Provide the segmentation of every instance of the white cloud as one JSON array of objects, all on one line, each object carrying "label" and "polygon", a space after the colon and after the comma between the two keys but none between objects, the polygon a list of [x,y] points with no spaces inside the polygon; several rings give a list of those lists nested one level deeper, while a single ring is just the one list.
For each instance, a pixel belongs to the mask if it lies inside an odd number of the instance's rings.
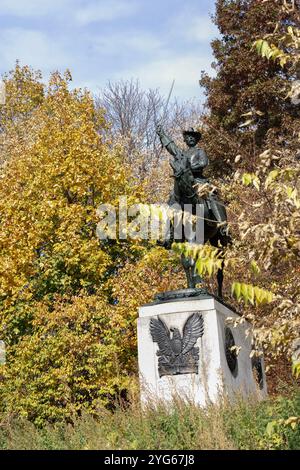
[{"label": "white cloud", "polygon": [[76,21],[81,25],[85,26],[91,23],[108,21],[112,21],[117,19],[131,16],[138,11],[139,7],[138,3],[136,1],[126,2],[119,0],[102,1],[104,0],[95,2],[91,3],[87,3],[83,6],[81,8],[77,8],[74,15]]},{"label": "white cloud", "polygon": [[213,37],[218,36],[218,29],[212,20],[208,12],[206,13],[200,14],[197,12],[191,12],[188,8],[184,8],[180,12],[170,19],[169,24],[169,31],[173,36],[187,40],[193,43],[198,42],[205,43],[209,43]]},{"label": "white cloud", "polygon": [[27,18],[44,16],[45,15],[52,11],[56,11],[58,12],[69,5],[70,5],[71,0],[0,0],[0,10],[2,15],[7,14],[19,17],[25,17]]},{"label": "white cloud", "polygon": [[61,67],[66,67],[68,64],[68,59],[62,49],[62,45],[56,43],[50,38],[40,31],[21,28],[7,28],[0,31],[0,48],[1,66],[6,69],[12,67],[18,58],[22,64],[26,64],[38,69],[43,68],[44,70],[55,69]]},{"label": "white cloud", "polygon": [[218,30],[216,26],[212,23],[211,19],[207,16],[200,16],[198,17],[194,17],[191,21],[188,28],[185,29],[185,34],[186,38],[192,41],[199,42],[209,42],[210,40],[218,35]]},{"label": "white cloud", "polygon": [[71,18],[79,25],[84,26],[95,22],[108,21],[112,21],[116,19],[131,16],[139,9],[139,4],[137,0],[126,1],[124,0],[38,0],[0,0],[0,11],[2,15],[11,15],[17,17],[29,19],[30,18],[36,18],[53,14],[58,17],[68,17],[69,22]]},{"label": "white cloud", "polygon": [[141,65],[136,68],[121,71],[115,75],[115,79],[123,78],[127,79],[132,78],[138,78],[142,86],[146,88],[159,88],[163,94],[167,94],[170,88],[173,79],[175,79],[174,94],[183,98],[200,97],[201,93],[199,86],[199,81],[202,70],[210,70],[211,56],[204,56],[199,53],[194,55],[186,55],[174,56],[170,55],[167,59],[160,58]]},{"label": "white cloud", "polygon": [[[10,27],[0,30],[0,63],[3,71],[13,67],[16,59],[46,73],[55,69],[63,70],[67,67],[71,68],[76,84],[88,86],[95,91],[108,80],[138,78],[143,87],[160,88],[162,93],[167,94],[174,77],[176,81],[174,95],[184,98],[201,97],[201,92],[198,82],[202,70],[210,71],[210,64],[212,60],[209,41],[218,34],[207,13],[202,13],[196,9],[192,11],[184,4],[174,10],[170,16],[164,19],[164,26],[162,30],[160,23],[156,23],[156,18],[148,18],[147,22],[139,24],[134,16],[139,10],[144,8],[145,0],[0,0],[0,13],[14,16],[22,20],[22,27],[15,27],[16,21]],[[32,25],[35,19],[42,17],[43,31]],[[101,27],[92,23],[109,22]]]},{"label": "white cloud", "polygon": [[154,53],[163,48],[163,42],[155,36],[149,33],[142,31],[136,31],[134,32],[125,32],[121,34],[117,32],[112,35],[94,36],[89,39],[93,49],[103,55],[121,54],[125,52],[127,54],[138,52],[142,52],[145,54]]}]

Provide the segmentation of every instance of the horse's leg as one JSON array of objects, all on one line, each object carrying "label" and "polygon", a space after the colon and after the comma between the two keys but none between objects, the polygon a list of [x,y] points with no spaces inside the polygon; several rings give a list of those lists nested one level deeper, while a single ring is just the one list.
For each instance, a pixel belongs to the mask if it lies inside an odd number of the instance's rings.
[{"label": "horse's leg", "polygon": [[224,261],[223,259],[221,268],[219,268],[217,274],[218,292],[218,296],[221,300],[223,298],[222,293],[223,282],[224,276],[223,272],[224,268]]},{"label": "horse's leg", "polygon": [[203,280],[199,274],[198,273],[196,268],[196,264],[195,260],[192,260],[191,263],[191,274],[193,285],[193,287],[197,287],[197,284],[203,285]]},{"label": "horse's leg", "polygon": [[[179,199],[181,202],[181,206],[184,212],[194,216],[193,211],[196,205],[199,201],[198,197],[197,192],[194,187],[195,183],[195,180],[191,169],[186,169],[180,176],[176,182],[178,186],[177,187],[180,195]],[[188,288],[195,288],[198,283],[202,282],[202,280],[196,271],[195,266],[195,262],[193,259],[186,257],[182,255],[181,259],[186,275],[188,284]],[[195,243],[195,235],[193,232],[192,222],[187,220],[184,226],[184,239],[186,242]],[[183,207],[184,204],[188,204],[192,210]]]},{"label": "horse's leg", "polygon": [[184,268],[187,280],[188,288],[195,288],[192,275],[191,270],[191,266],[190,259],[186,257],[182,254],[181,257],[181,261]]},{"label": "horse's leg", "polygon": [[[217,274],[217,279],[218,289],[217,294],[220,299],[222,299],[223,298],[222,293],[223,284],[224,276],[224,260],[222,260],[221,268],[218,269]],[[218,231],[216,235],[212,238],[210,240],[211,245],[217,247],[219,247],[219,241],[221,242]]]}]

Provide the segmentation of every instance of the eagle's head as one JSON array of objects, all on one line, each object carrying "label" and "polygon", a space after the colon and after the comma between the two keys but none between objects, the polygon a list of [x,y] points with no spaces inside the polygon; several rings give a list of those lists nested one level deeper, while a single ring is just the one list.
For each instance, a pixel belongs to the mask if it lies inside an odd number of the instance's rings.
[{"label": "eagle's head", "polygon": [[172,339],[181,339],[181,336],[179,331],[178,328],[171,327],[170,330],[172,333]]}]

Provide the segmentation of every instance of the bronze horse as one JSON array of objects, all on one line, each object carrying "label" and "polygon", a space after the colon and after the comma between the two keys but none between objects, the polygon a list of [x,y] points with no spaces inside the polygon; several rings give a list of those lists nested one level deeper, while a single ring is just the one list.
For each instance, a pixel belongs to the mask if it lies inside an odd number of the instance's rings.
[{"label": "bronze horse", "polygon": [[[165,133],[159,124],[156,131],[160,138],[162,144],[174,158],[171,162],[174,176],[174,188],[170,196],[168,203],[169,206],[180,206],[181,211],[185,212],[187,206],[191,215],[197,215],[197,206],[202,208],[203,234],[203,238],[202,243],[210,242],[212,246],[219,247],[226,247],[230,241],[230,237],[228,230],[226,209],[223,203],[219,200],[215,191],[210,192],[207,196],[201,197],[196,187],[209,183],[208,179],[203,176],[203,170],[209,163],[208,158],[204,150],[195,146],[201,138],[201,133],[191,128],[183,133],[184,140],[188,148],[185,150],[180,149]],[[182,255],[181,259],[187,278],[188,288],[195,288],[198,283],[202,283],[202,280],[195,270],[195,261]],[[187,241],[195,244],[195,235],[187,236],[185,230],[181,240],[174,236],[177,227],[173,225],[165,244],[166,247],[170,247],[173,241],[182,242]],[[217,275],[218,289],[218,296],[222,299],[223,271],[223,262],[221,267],[218,271]]]}]

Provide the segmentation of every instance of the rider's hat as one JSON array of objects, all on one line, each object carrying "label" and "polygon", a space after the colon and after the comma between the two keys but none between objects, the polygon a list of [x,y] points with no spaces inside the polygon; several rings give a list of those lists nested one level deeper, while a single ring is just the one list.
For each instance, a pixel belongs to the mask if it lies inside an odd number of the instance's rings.
[{"label": "rider's hat", "polygon": [[190,127],[189,129],[182,132],[183,136],[187,135],[191,135],[195,137],[197,140],[198,141],[200,140],[202,135],[201,136],[201,132],[194,130],[194,128]]}]

